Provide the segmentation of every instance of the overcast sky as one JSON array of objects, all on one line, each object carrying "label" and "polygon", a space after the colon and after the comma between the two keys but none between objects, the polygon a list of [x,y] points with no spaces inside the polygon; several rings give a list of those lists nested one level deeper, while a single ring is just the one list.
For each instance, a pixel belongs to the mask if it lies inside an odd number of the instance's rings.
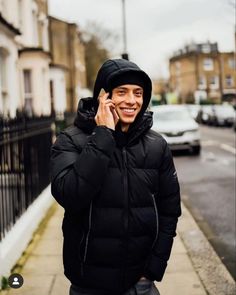
[{"label": "overcast sky", "polygon": [[[172,55],[174,51],[180,49],[185,45],[193,41],[200,43],[208,41],[213,42],[217,42],[221,51],[234,51],[234,45],[235,11],[233,4],[236,0],[125,0],[126,6],[127,38],[127,44],[130,60],[135,62],[149,74],[153,78],[168,77],[168,58]],[[123,51],[122,26],[122,0],[49,0],[49,11],[50,15],[72,22],[78,23],[81,27],[85,27],[88,21],[95,21],[103,25],[103,27],[108,28],[120,36],[115,47],[117,56]]]}]

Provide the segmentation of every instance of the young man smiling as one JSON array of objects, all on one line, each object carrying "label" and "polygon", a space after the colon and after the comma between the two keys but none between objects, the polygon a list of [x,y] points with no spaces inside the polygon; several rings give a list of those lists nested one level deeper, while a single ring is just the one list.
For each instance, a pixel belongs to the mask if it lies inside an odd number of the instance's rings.
[{"label": "young man smiling", "polygon": [[[95,118],[97,125],[103,125],[109,127],[115,131],[116,124],[120,121],[120,127],[123,132],[127,132],[129,127],[131,123],[133,123],[137,115],[140,111],[143,104],[143,88],[137,85],[131,85],[127,84],[114,88],[112,91],[112,98],[110,101],[108,98],[110,94],[106,93],[99,97],[100,107]],[[102,113],[102,109],[103,107],[107,108],[105,112],[106,113]]]},{"label": "young man smiling", "polygon": [[[159,293],[153,282],[161,281],[169,258],[176,229],[177,220],[181,213],[179,185],[171,153],[166,142],[161,136],[150,129],[152,125],[152,112],[146,112],[151,96],[151,79],[135,64],[125,60],[107,60],[99,70],[95,84],[93,98],[80,99],[77,115],[74,124],[59,135],[52,149],[51,163],[52,193],[55,198],[65,209],[65,213],[62,227],[64,236],[63,257],[66,277],[71,281],[70,295],[88,295],[103,294],[126,295],[139,294],[154,295]],[[106,90],[101,94],[102,89]]]}]

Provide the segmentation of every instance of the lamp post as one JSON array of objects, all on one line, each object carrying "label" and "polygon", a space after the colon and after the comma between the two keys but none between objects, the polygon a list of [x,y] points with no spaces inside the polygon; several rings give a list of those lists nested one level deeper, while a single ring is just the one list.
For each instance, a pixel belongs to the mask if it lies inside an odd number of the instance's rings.
[{"label": "lamp post", "polygon": [[123,31],[123,46],[124,46],[122,55],[121,55],[123,59],[128,59],[126,60],[130,59],[128,57],[127,48],[127,44],[126,27],[126,17],[125,4],[125,0],[122,0],[122,15]]}]

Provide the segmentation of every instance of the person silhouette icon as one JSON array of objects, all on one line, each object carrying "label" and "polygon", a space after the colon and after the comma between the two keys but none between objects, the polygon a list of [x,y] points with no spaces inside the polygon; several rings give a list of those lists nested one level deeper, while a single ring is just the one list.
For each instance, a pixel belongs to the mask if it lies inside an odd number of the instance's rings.
[{"label": "person silhouette icon", "polygon": [[13,280],[14,280],[12,283],[12,285],[20,285],[19,281],[18,283],[18,278],[16,277],[15,276]]},{"label": "person silhouette icon", "polygon": [[24,279],[23,278],[20,274],[16,273],[13,274],[9,276],[11,277],[8,278],[8,282],[10,287],[16,289],[22,287],[23,283],[24,283]]}]

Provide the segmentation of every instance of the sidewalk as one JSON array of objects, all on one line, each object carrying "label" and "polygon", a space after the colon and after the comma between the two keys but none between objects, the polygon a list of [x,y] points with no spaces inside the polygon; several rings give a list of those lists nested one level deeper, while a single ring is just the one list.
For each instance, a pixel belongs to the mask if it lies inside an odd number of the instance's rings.
[{"label": "sidewalk", "polygon": [[[235,285],[233,280],[219,260],[211,255],[210,260],[216,259],[213,266],[214,272],[211,271],[211,266],[207,266],[211,274],[202,271],[202,267],[198,265],[199,257],[199,242],[204,253],[209,251],[198,238],[198,246],[196,249],[196,239],[199,229],[194,222],[187,209],[183,205],[183,213],[178,226],[178,234],[175,239],[174,246],[168,267],[162,283],[156,283],[161,295],[205,295],[209,294],[220,295],[230,295],[236,294],[234,289]],[[19,289],[10,289],[1,293],[1,295],[12,295],[16,294],[25,295],[68,295],[68,292],[70,284],[63,274],[62,253],[62,239],[61,224],[63,216],[63,209],[55,203],[51,209],[47,217],[35,235],[33,240],[20,260],[13,272],[20,273],[24,279],[24,285]],[[225,286],[219,287],[214,280],[213,285],[210,276],[211,275],[218,280],[216,275],[217,271],[225,281]],[[188,238],[190,234],[190,241],[194,241],[194,245],[195,249],[191,249],[191,243]],[[194,250],[197,250],[198,258],[194,257]],[[200,264],[206,264],[202,260]],[[222,286],[222,281],[218,283]]]}]

